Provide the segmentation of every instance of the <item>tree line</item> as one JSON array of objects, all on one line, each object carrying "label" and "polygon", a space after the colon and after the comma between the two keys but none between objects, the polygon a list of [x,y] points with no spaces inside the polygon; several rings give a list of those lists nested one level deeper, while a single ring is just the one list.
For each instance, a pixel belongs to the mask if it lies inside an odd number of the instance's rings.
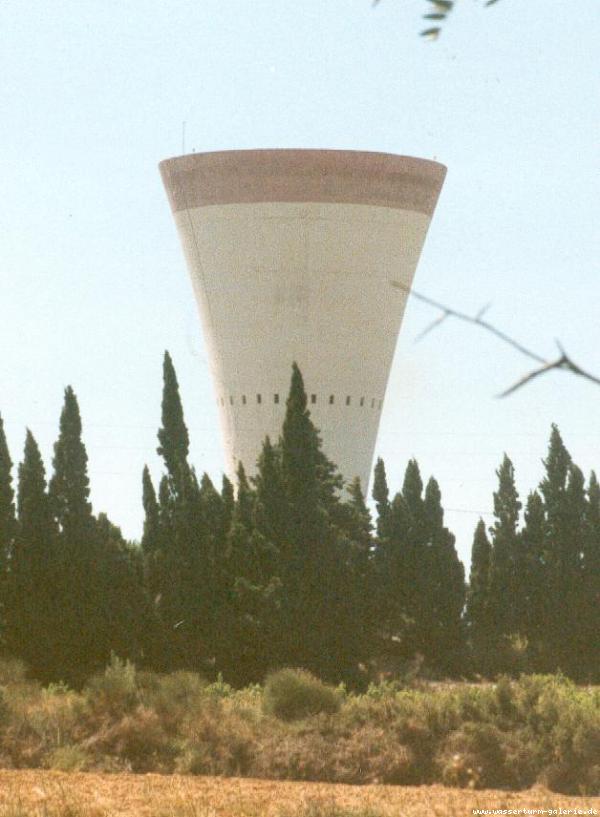
[{"label": "tree line", "polygon": [[22,658],[41,681],[64,680],[76,686],[116,654],[155,671],[189,669],[223,677],[235,686],[262,680],[268,671],[281,666],[303,666],[324,679],[359,687],[378,674],[393,674],[419,661],[436,676],[493,675],[501,671],[558,670],[582,680],[599,676],[600,488],[594,473],[586,486],[554,426],[542,484],[527,499],[523,524],[512,464],[506,455],[498,471],[498,489],[494,496],[494,523],[488,531],[481,520],[475,532],[468,587],[452,534],[445,525],[440,488],[433,476],[425,485],[416,460],[408,462],[401,491],[390,496],[383,460],[376,461],[373,490],[376,514],[373,520],[358,479],[347,485],[322,448],[321,438],[311,419],[301,372],[294,363],[283,428],[278,440],[265,439],[253,477],[239,464],[235,487],[226,476],[218,488],[205,473],[200,478],[189,460],[189,437],[172,359],[164,354],[161,423],[157,437],[165,471],[156,486],[146,466],[142,477],[144,525],[141,543],[128,542],[105,514],[93,514],[79,406],[72,388],[66,389],[49,481],[36,440],[29,430],[14,487],[13,466],[0,418],[0,645],[5,652]]}]

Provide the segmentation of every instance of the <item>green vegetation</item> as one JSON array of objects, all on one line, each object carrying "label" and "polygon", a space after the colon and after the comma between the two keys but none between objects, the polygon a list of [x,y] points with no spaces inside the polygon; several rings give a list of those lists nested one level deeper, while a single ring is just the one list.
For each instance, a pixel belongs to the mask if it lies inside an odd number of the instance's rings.
[{"label": "green vegetation", "polygon": [[46,768],[62,770],[121,771],[202,774],[345,783],[427,784],[436,782],[467,788],[525,789],[539,781],[558,793],[600,794],[600,688],[582,688],[559,676],[524,676],[516,681],[504,677],[494,684],[433,684],[429,682],[371,685],[365,694],[348,693],[290,669],[271,675],[265,687],[251,686],[237,691],[220,680],[210,684],[191,672],[157,674],[136,670],[131,663],[114,658],[104,672],[89,679],[79,692],[62,685],[41,686],[13,663],[1,664],[0,763],[11,768]]},{"label": "green vegetation", "polygon": [[[97,698],[112,694],[109,675],[89,682],[116,656],[150,673],[173,673],[183,691],[192,673],[239,688],[268,679],[266,704],[291,719],[311,711],[334,712],[337,699],[307,676],[282,669],[291,666],[331,684],[362,692],[372,683],[412,672],[431,679],[497,677],[499,673],[561,672],[582,683],[600,678],[600,488],[593,472],[587,484],[553,426],[542,482],[523,504],[517,492],[513,464],[506,454],[497,472],[493,525],[477,524],[468,588],[452,534],[445,525],[441,491],[435,478],[423,479],[416,459],[408,462],[401,491],[390,493],[383,461],[376,463],[373,493],[377,514],[373,520],[358,479],[347,485],[325,453],[310,414],[302,373],[294,363],[280,439],[265,440],[252,478],[239,464],[236,489],[226,477],[218,490],[206,474],[199,476],[189,460],[189,437],[173,361],[166,352],[163,363],[163,387],[158,450],[165,467],[156,487],[148,468],[142,473],[143,533],[141,544],[127,542],[105,514],[93,514],[81,418],[75,392],[67,387],[49,479],[34,437],[29,430],[14,486],[13,465],[0,421],[0,651],[23,660],[37,681],[80,688],[98,683]],[[85,765],[86,759],[65,750],[55,760],[65,766]],[[189,753],[189,768],[205,764],[200,747]],[[130,743],[140,725],[132,715],[128,723]]]},{"label": "green vegetation", "polygon": [[267,676],[264,689],[264,704],[266,712],[286,721],[293,721],[322,713],[329,714],[334,714],[339,711],[342,700],[341,692],[323,683],[308,672],[300,670],[283,669]]}]

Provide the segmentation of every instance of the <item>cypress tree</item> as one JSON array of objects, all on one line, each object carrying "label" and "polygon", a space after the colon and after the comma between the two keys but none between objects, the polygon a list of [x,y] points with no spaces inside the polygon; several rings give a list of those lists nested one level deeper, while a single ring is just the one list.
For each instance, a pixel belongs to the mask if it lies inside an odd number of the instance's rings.
[{"label": "cypress tree", "polygon": [[104,638],[104,664],[113,653],[124,659],[130,659],[139,666],[154,659],[159,635],[158,623],[154,615],[143,581],[143,558],[141,549],[125,540],[119,527],[112,523],[105,513],[99,513],[95,524],[100,550],[100,560],[96,567],[100,590],[99,627],[98,638]]},{"label": "cypress tree", "polygon": [[480,518],[476,527],[472,545],[469,584],[467,595],[466,620],[468,625],[471,644],[475,654],[476,663],[480,664],[485,651],[491,647],[490,616],[490,583],[491,545],[487,535],[484,521]]},{"label": "cypress tree", "polygon": [[348,498],[342,505],[348,516],[339,537],[341,551],[346,560],[346,597],[348,608],[345,613],[348,621],[355,623],[354,631],[349,635],[349,646],[353,651],[353,655],[348,655],[348,664],[356,669],[353,676],[348,673],[348,680],[354,684],[361,684],[362,680],[359,668],[375,657],[381,610],[378,603],[376,576],[374,571],[372,530],[373,526],[371,514],[366,504],[360,480],[357,476],[347,488]]},{"label": "cypress tree", "polygon": [[586,518],[589,507],[585,489],[585,480],[582,472],[576,465],[571,464],[568,475],[565,497],[566,505],[566,525],[568,533],[566,538],[562,561],[564,571],[561,586],[561,606],[563,610],[561,625],[560,646],[561,666],[573,676],[580,679],[585,678],[585,672],[579,657],[586,646],[584,633],[586,625],[585,617],[587,604],[585,604],[584,557],[588,535]]},{"label": "cypress tree", "polygon": [[600,487],[595,472],[592,471],[588,484],[587,495],[586,520],[586,537],[583,551],[581,604],[582,608],[582,655],[588,679],[597,682],[600,675],[600,646],[598,636],[600,629]]},{"label": "cypress tree", "polygon": [[67,387],[60,419],[59,436],[54,448],[53,473],[49,485],[50,502],[58,528],[56,565],[57,575],[55,590],[56,614],[61,622],[51,648],[52,662],[48,669],[50,677],[78,683],[105,664],[110,654],[104,612],[102,569],[102,550],[89,499],[89,480],[87,470],[87,453],[81,437],[82,427],[77,399],[71,387]]},{"label": "cypress tree", "polygon": [[254,497],[254,493],[247,478],[243,464],[240,462],[237,469],[237,499],[234,512],[234,519],[236,523],[243,525],[246,529],[250,530],[253,525]]},{"label": "cypress tree", "polygon": [[285,533],[278,545],[280,576],[284,586],[279,648],[282,662],[307,668],[326,678],[334,678],[345,672],[354,653],[352,641],[355,623],[348,620],[347,594],[348,570],[348,555],[342,543],[343,537],[338,527],[344,515],[337,492],[343,483],[334,466],[323,454],[319,435],[310,418],[302,376],[297,365],[293,363],[291,383],[280,444],[282,485],[287,509],[287,521]]},{"label": "cypress tree", "polygon": [[55,636],[58,624],[53,599],[55,579],[55,562],[56,532],[47,494],[44,464],[38,446],[31,432],[27,429],[23,460],[18,469],[18,492],[17,496],[18,526],[12,553],[8,587],[7,624],[7,644],[10,651],[21,657],[38,677],[44,677],[49,662],[48,647]]},{"label": "cypress tree", "polygon": [[444,526],[444,514],[439,486],[432,476],[426,485],[423,507],[427,539],[427,549],[420,572],[423,593],[429,604],[429,610],[425,610],[425,621],[430,620],[430,629],[424,651],[429,662],[445,672],[452,673],[459,672],[464,660],[464,633],[462,615],[465,602],[465,585],[464,568],[456,552],[454,535]]},{"label": "cypress tree", "polygon": [[490,572],[490,597],[491,625],[497,641],[518,631],[516,616],[515,601],[517,590],[516,557],[518,546],[518,528],[521,505],[516,488],[514,474],[514,466],[506,453],[500,467],[496,473],[498,477],[498,489],[494,494],[494,513],[496,520],[491,530],[492,536],[492,548]]},{"label": "cypress tree", "polygon": [[423,483],[417,461],[412,459],[408,462],[405,472],[402,490],[402,495],[406,510],[406,530],[400,546],[402,550],[402,592],[406,626],[404,635],[405,647],[410,653],[430,656],[434,615],[432,607],[433,578],[431,572],[433,565],[431,550],[428,546],[423,497]]},{"label": "cypress tree", "polygon": [[544,464],[546,473],[540,485],[540,489],[544,502],[546,520],[545,531],[545,555],[546,591],[553,600],[548,609],[548,617],[545,623],[545,652],[553,661],[552,669],[560,668],[566,671],[570,621],[564,606],[570,593],[570,586],[572,581],[571,534],[570,526],[572,519],[567,494],[571,457],[564,444],[557,426],[552,425],[548,454]]},{"label": "cypress tree", "polygon": [[8,564],[13,544],[16,527],[16,522],[14,502],[14,492],[12,486],[12,465],[2,419],[0,415],[0,636],[3,629],[2,625],[4,617],[4,608],[6,604],[7,582],[7,574]]},{"label": "cypress tree", "polygon": [[170,354],[165,350],[163,362],[163,388],[161,410],[162,425],[158,432],[159,445],[156,451],[164,460],[168,475],[173,484],[175,489],[179,488],[182,480],[187,480],[189,468],[187,460],[189,449],[189,437],[187,428],[185,424],[177,377]]},{"label": "cypress tree", "polygon": [[238,467],[238,486],[232,522],[228,537],[226,570],[227,574],[227,600],[219,625],[222,635],[217,656],[217,665],[229,680],[241,685],[262,680],[266,672],[276,659],[274,650],[276,621],[278,581],[275,576],[275,549],[255,527],[253,510],[255,505],[255,496],[247,478],[241,462]]},{"label": "cypress tree", "polygon": [[160,521],[159,506],[156,495],[148,467],[145,465],[143,470],[142,479],[142,502],[145,515],[141,544],[144,552],[149,559],[160,548]]},{"label": "cypress tree", "polygon": [[406,543],[410,527],[410,514],[405,500],[401,493],[397,493],[390,505],[386,518],[386,528],[385,535],[378,538],[375,563],[376,582],[381,625],[381,652],[386,659],[395,660],[400,652],[403,658],[409,657],[411,646],[405,646],[407,627],[409,623],[409,599],[412,593],[408,583],[408,573],[406,549]]},{"label": "cypress tree", "polygon": [[158,515],[161,547],[154,560],[155,570],[151,581],[157,612],[169,637],[171,666],[198,669],[211,655],[213,646],[211,620],[214,611],[211,606],[215,590],[211,583],[214,572],[214,555],[217,531],[207,530],[207,517],[213,518],[214,505],[222,505],[222,500],[207,476],[199,486],[194,470],[188,463],[189,437],[185,421],[176,373],[169,353],[165,352],[163,363],[163,387],[161,407],[161,426],[158,432],[158,452],[164,460],[166,471],[159,484]]},{"label": "cypress tree", "polygon": [[371,535],[373,528],[371,514],[366,504],[359,476],[355,477],[348,487],[348,499],[347,506],[350,511],[350,530],[352,539],[356,544],[361,546],[361,552],[368,558],[372,545],[372,539]]},{"label": "cypress tree", "polygon": [[55,517],[66,542],[72,544],[81,537],[84,539],[89,536],[92,525],[92,511],[89,499],[89,480],[87,470],[88,459],[86,450],[81,438],[82,427],[78,403],[72,387],[68,386],[65,390],[63,407],[61,413],[58,439],[54,447],[53,474],[48,487]]},{"label": "cypress tree", "polygon": [[546,521],[543,499],[536,490],[529,494],[525,509],[523,530],[521,534],[523,562],[520,568],[521,608],[521,631],[528,639],[528,653],[533,667],[542,671],[550,669],[552,665],[545,647],[548,616],[553,601],[548,595],[547,586]]},{"label": "cypress tree", "polygon": [[[143,558],[143,565],[144,583],[150,599],[154,602],[159,598],[162,588],[161,578],[163,574],[164,546],[164,527],[161,523],[161,510],[148,467],[145,464],[142,476],[142,501],[144,512],[144,519],[141,543]],[[168,490],[166,484],[163,488],[163,493]]]},{"label": "cypress tree", "polygon": [[233,484],[226,475],[223,475],[222,482],[221,497],[223,505],[223,522],[226,534],[228,533],[232,522],[235,503],[235,493]]},{"label": "cypress tree", "polygon": [[295,362],[292,367],[292,376],[290,389],[286,404],[286,412],[281,436],[282,470],[283,482],[289,506],[289,516],[288,529],[295,544],[305,547],[315,545],[319,535],[322,521],[318,510],[319,490],[317,468],[319,461],[320,438],[310,419],[303,379],[298,367]]},{"label": "cypress tree", "polygon": [[256,524],[259,531],[272,543],[278,547],[282,547],[286,536],[288,517],[288,502],[285,490],[283,477],[280,446],[273,446],[268,436],[264,441],[257,465],[257,473],[254,479],[256,490]]},{"label": "cypress tree", "polygon": [[384,462],[381,458],[378,458],[375,466],[372,496],[376,503],[377,517],[377,524],[376,531],[379,538],[385,537],[389,532],[386,526],[390,511],[389,493]]}]

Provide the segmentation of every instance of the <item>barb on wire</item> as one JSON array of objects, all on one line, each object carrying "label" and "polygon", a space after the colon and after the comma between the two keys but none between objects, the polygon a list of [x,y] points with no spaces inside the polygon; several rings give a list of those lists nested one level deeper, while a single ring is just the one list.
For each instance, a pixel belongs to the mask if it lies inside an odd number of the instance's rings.
[{"label": "barb on wire", "polygon": [[583,369],[570,358],[557,339],[556,343],[560,354],[558,358],[554,360],[547,359],[522,344],[482,318],[492,304],[490,303],[484,306],[475,316],[459,311],[426,296],[397,281],[392,280],[390,285],[403,291],[414,298],[440,311],[441,315],[432,322],[417,336],[416,341],[420,340],[444,322],[449,318],[454,318],[476,326],[493,335],[522,354],[540,365],[525,375],[497,396],[505,397],[513,393],[536,378],[553,370],[562,370],[583,378],[596,385],[600,385],[600,378]]}]

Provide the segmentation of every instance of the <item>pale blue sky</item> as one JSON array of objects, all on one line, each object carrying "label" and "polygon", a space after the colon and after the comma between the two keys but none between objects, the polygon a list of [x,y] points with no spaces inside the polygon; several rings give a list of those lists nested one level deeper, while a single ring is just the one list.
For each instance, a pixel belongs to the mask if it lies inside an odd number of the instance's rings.
[{"label": "pale blue sky", "polygon": [[[419,40],[423,0],[385,0],[374,10],[368,0],[152,0],[121,2],[4,0],[0,7],[0,169],[3,187],[0,205],[0,403],[14,460],[21,457],[25,425],[35,432],[49,469],[64,387],[72,383],[80,401],[89,456],[94,508],[107,511],[129,537],[141,535],[141,470],[146,461],[157,477],[156,430],[159,426],[162,352],[168,347],[177,367],[196,467],[219,480],[223,466],[215,407],[190,284],[156,165],[161,159],[181,153],[184,120],[187,151],[266,147],[344,148],[395,152],[440,160],[450,169],[414,284],[417,289],[469,312],[492,300],[491,320],[551,356],[557,335],[575,359],[600,374],[598,272],[598,44],[597,1],[504,0],[486,10],[474,3],[461,2],[437,44]],[[434,314],[415,300],[409,304],[386,399],[377,451],[386,461],[391,487],[398,489],[408,457],[416,456],[425,475],[437,476],[461,555],[466,559],[478,513],[491,511],[496,469],[505,449],[515,461],[519,488],[524,494],[539,481],[551,421],[557,422],[576,461],[586,470],[600,467],[600,389],[557,372],[501,402],[493,397],[528,369],[528,361],[465,325],[449,324],[415,346],[413,339]]]}]

